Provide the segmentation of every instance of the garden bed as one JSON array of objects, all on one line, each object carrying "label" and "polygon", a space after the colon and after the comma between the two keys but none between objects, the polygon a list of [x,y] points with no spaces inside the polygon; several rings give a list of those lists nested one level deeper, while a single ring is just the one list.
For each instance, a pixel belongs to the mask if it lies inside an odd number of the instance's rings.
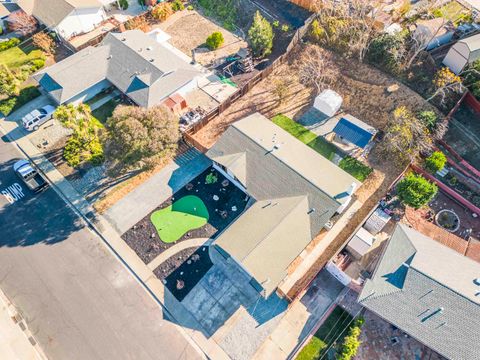
[{"label": "garden bed", "polygon": [[[164,251],[178,243],[189,239],[200,238],[209,238],[214,237],[228,226],[238,216],[243,212],[247,203],[248,199],[247,195],[228,180],[228,185],[224,186],[226,178],[214,169],[210,168],[202,173],[164,202],[130,229],[121,236],[146,264],[147,264]],[[162,241],[158,232],[151,220],[152,214],[175,205],[175,201],[188,196],[194,196],[199,198],[204,204],[208,213],[208,222],[197,228],[192,228],[188,230],[175,241],[168,242]],[[213,183],[207,184],[206,179],[211,173],[218,180]],[[175,226],[176,223],[168,222],[163,225]],[[218,196],[218,200],[214,200],[214,195]],[[232,207],[236,207],[236,211],[232,211]],[[171,236],[167,239],[171,240]]]},{"label": "garden bed", "polygon": [[158,267],[154,270],[154,274],[160,279],[175,297],[177,300],[182,301],[191,290],[196,285],[212,266],[213,264],[209,256],[208,246],[188,248],[179,252],[165,261]]}]

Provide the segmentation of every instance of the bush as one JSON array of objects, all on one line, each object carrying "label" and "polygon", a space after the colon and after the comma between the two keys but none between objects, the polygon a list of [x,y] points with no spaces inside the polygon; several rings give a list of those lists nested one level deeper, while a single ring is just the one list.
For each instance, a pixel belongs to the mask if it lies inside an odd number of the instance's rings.
[{"label": "bush", "polygon": [[402,33],[393,35],[387,34],[383,34],[374,39],[370,45],[367,54],[367,59],[369,63],[379,67],[389,73],[395,75],[399,75],[401,71],[401,61],[402,55],[405,49],[405,35]]},{"label": "bush", "polygon": [[362,163],[356,159],[350,156],[346,156],[340,161],[339,166],[341,168],[361,182],[365,181],[368,176],[372,173],[373,169]]},{"label": "bush", "polygon": [[411,173],[406,176],[398,183],[396,187],[399,199],[406,205],[410,206],[416,209],[418,209],[430,202],[436,194],[438,190],[437,186],[420,175]]},{"label": "bush", "polygon": [[177,0],[173,1],[171,6],[173,11],[177,12],[178,11],[184,10],[184,5],[182,1],[180,0]]},{"label": "bush", "polygon": [[235,30],[235,22],[237,19],[238,10],[239,6],[237,0],[198,0],[198,4],[202,7],[206,15],[219,19],[222,23],[223,27],[228,30],[231,31]]},{"label": "bush", "polygon": [[430,131],[434,130],[437,122],[438,121],[438,117],[434,111],[429,111],[425,110],[427,111],[421,111],[417,116],[418,118],[427,128]]},{"label": "bush", "polygon": [[220,32],[214,32],[209,36],[207,37],[206,42],[207,47],[211,50],[215,50],[217,49],[223,44],[224,40],[223,34]]},{"label": "bush", "polygon": [[22,106],[40,95],[40,91],[34,86],[30,86],[25,88],[21,90],[18,96],[8,98],[0,101],[0,111],[4,116],[8,116],[12,112],[16,110]]},{"label": "bush", "polygon": [[29,64],[32,71],[33,72],[34,72],[44,67],[45,65],[45,59],[33,59],[35,60],[31,60],[28,64]]},{"label": "bush", "polygon": [[434,173],[444,168],[445,164],[446,164],[447,160],[446,156],[440,151],[434,151],[429,157],[425,159],[425,167],[429,172]]},{"label": "bush", "polygon": [[361,327],[364,321],[364,320],[360,318],[355,321],[354,327],[350,328],[348,335],[345,338],[339,350],[339,354],[335,359],[342,360],[349,360],[353,358],[356,354],[361,343],[359,339],[361,332]]},{"label": "bush", "polygon": [[55,43],[52,37],[44,32],[39,32],[34,35],[33,34],[32,41],[34,46],[40,49],[48,54],[54,54],[55,52]]},{"label": "bush", "polygon": [[129,5],[128,0],[118,0],[118,3],[121,9],[124,10],[128,9]]},{"label": "bush", "polygon": [[12,48],[18,45],[21,41],[17,38],[11,38],[11,39],[6,41],[0,42],[0,51],[4,51],[8,49]]},{"label": "bush", "polygon": [[151,12],[152,16],[156,19],[162,22],[166,20],[168,17],[172,15],[174,11],[173,11],[171,3],[167,3],[165,2],[159,4],[155,6]]}]

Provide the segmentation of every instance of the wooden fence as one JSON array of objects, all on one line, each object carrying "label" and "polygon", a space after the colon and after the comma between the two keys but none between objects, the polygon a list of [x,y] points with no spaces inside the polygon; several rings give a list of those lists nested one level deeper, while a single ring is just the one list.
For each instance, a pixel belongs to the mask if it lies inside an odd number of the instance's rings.
[{"label": "wooden fence", "polygon": [[276,59],[269,65],[250,79],[241,88],[220,104],[205,115],[202,119],[187,130],[184,134],[186,134],[190,140],[185,139],[186,142],[192,144],[192,135],[197,132],[222,113],[229,107],[245,95],[257,84],[269,76],[273,71],[286,62],[290,54],[298,43],[299,43],[307,32],[312,21],[316,18],[316,14],[312,14],[305,22],[303,26],[297,29],[291,41],[287,47],[286,52]]}]

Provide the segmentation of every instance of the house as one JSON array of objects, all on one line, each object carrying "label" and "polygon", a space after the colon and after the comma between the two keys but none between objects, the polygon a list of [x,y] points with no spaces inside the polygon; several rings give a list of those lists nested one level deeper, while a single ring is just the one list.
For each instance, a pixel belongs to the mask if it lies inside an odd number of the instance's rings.
[{"label": "house", "polygon": [[451,359],[480,359],[480,346],[478,339],[480,328],[480,264],[405,225],[399,224],[385,247],[383,254],[371,279],[367,279],[358,299],[359,303],[444,357]]},{"label": "house", "polygon": [[[39,22],[57,33],[58,35],[67,40],[76,35],[86,33],[91,31],[101,24],[107,17],[103,6],[106,1],[101,2],[98,0],[18,0],[18,4],[23,11],[30,15],[34,16]],[[117,0],[109,0],[109,4]]]},{"label": "house", "polygon": [[44,91],[58,104],[84,102],[109,87],[114,86],[131,99],[137,105],[148,108],[163,102],[171,95],[177,93],[182,96],[197,87],[197,78],[203,75],[202,71],[190,64],[188,58],[170,45],[157,42],[154,37],[139,30],[132,30],[121,33],[109,33],[98,47],[87,47],[62,61],[37,73],[34,77],[39,83]]},{"label": "house", "polygon": [[464,39],[460,40],[451,47],[443,60],[443,64],[450,68],[457,75],[461,73],[467,66],[480,58],[480,34],[476,34],[478,35],[471,36]]},{"label": "house", "polygon": [[207,155],[213,162],[216,169],[227,177],[250,196],[250,205],[238,219],[215,240],[213,249],[227,259],[232,257],[236,262],[251,278],[251,283],[265,298],[273,293],[286,276],[289,267],[311,241],[330,220],[335,213],[348,204],[354,191],[361,184],[356,179],[257,112],[232,124],[209,151]]}]

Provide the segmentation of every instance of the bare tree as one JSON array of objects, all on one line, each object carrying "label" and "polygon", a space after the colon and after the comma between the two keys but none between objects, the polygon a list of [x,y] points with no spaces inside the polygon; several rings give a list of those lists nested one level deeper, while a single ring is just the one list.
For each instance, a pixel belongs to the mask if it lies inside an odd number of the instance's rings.
[{"label": "bare tree", "polygon": [[19,10],[10,14],[7,20],[9,28],[13,31],[18,32],[21,36],[26,36],[36,31],[37,27],[38,27],[38,23],[34,17],[29,15],[23,11]]},{"label": "bare tree", "polygon": [[313,86],[316,88],[316,92],[319,93],[332,84],[338,73],[337,66],[330,53],[323,51],[318,47],[314,46],[310,46],[305,48],[302,55],[298,60],[298,74],[301,83],[307,86]]},{"label": "bare tree", "polygon": [[446,67],[444,67],[437,71],[432,82],[433,83],[434,91],[432,95],[426,101],[431,101],[436,98],[440,99],[439,101],[442,106],[445,105],[446,101],[450,95],[457,94],[461,94],[467,90],[460,77],[454,74],[451,70]]},{"label": "bare tree", "polygon": [[317,14],[317,21],[323,29],[322,35],[328,45],[340,40],[344,48],[351,53],[356,55],[360,61],[364,60],[370,44],[378,32],[376,25],[376,21],[385,6],[383,1],[379,0],[351,0],[347,1],[327,0],[316,0],[313,7]]}]

